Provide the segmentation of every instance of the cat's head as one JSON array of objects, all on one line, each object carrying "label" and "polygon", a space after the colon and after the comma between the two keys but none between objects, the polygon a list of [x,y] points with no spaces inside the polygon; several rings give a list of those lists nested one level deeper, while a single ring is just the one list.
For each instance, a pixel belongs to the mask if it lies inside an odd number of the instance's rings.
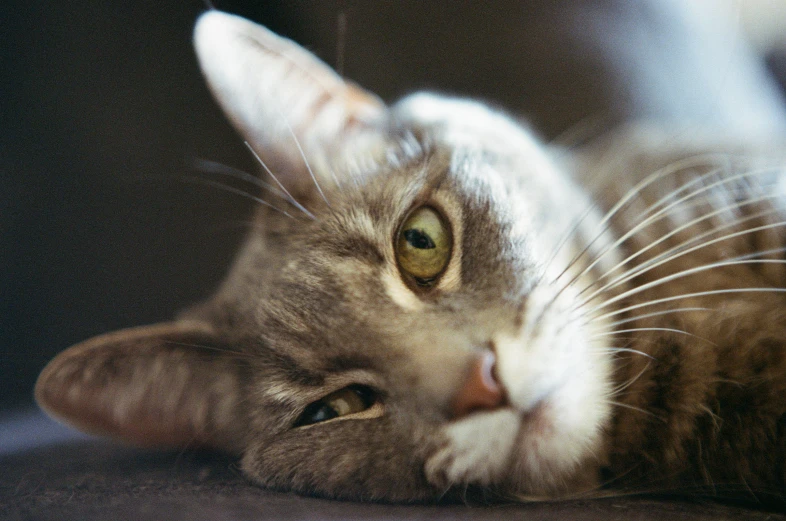
[{"label": "cat's head", "polygon": [[217,99],[271,174],[261,174],[270,185],[257,212],[255,226],[217,295],[172,322],[113,333],[77,345],[58,356],[41,374],[35,394],[45,410],[82,429],[145,445],[205,445],[238,452],[246,475],[267,486],[346,498],[422,500],[477,487],[510,495],[559,496],[593,485],[602,458],[604,429],[609,419],[610,363],[594,322],[570,282],[580,271],[568,263],[583,247],[602,248],[603,239],[588,240],[594,220],[585,200],[527,130],[484,105],[425,94],[413,95],[390,107],[340,77],[302,48],[238,17],[211,10],[198,21],[194,37],[202,69]]}]

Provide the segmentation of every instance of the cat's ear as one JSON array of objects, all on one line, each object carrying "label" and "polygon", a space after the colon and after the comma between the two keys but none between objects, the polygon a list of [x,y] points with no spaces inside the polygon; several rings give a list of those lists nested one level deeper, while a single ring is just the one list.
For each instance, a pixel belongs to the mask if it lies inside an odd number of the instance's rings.
[{"label": "cat's ear", "polygon": [[200,16],[194,31],[194,43],[202,70],[214,95],[231,120],[258,154],[287,162],[289,167],[303,163],[301,148],[308,156],[311,152],[333,147],[354,134],[378,127],[387,112],[384,104],[375,96],[344,80],[319,59],[292,41],[282,38],[263,27],[240,17],[212,10]]},{"label": "cat's ear", "polygon": [[99,336],[69,348],[50,362],[40,375],[35,388],[36,400],[43,409],[51,415],[86,432],[111,437],[142,446],[186,447],[203,446],[238,452],[243,448],[244,426],[239,407],[241,393],[240,370],[237,356],[222,347],[211,327],[203,322],[185,320],[123,330]]}]

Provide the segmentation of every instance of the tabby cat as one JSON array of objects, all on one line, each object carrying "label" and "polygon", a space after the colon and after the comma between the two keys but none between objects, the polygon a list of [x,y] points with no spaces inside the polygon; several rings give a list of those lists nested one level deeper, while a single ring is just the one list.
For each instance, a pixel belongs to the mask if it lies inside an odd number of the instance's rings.
[{"label": "tabby cat", "polygon": [[715,143],[694,133],[677,137],[642,126],[624,128],[576,151],[547,147],[516,121],[479,103],[420,93],[389,106],[343,79],[301,47],[237,16],[210,10],[199,19],[195,31],[196,51],[210,88],[266,172],[253,229],[216,295],[169,322],[106,334],[70,348],[52,361],[39,377],[35,395],[45,411],[81,429],[144,446],[204,446],[241,454],[244,474],[265,487],[356,500],[421,501],[472,494],[511,499],[567,498],[653,490],[693,493],[786,492],[786,357],[785,180],[775,146]]}]

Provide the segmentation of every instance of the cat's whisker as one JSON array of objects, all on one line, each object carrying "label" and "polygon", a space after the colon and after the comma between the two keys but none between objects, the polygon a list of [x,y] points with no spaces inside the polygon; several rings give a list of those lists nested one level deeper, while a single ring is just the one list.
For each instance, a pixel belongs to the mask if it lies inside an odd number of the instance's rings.
[{"label": "cat's whisker", "polygon": [[612,400],[605,401],[610,405],[620,407],[639,412],[654,418],[662,422],[663,423],[667,423],[667,420],[661,416],[654,413],[645,409],[628,404],[623,403]]},{"label": "cat's whisker", "polygon": [[601,129],[610,125],[611,120],[608,114],[595,114],[584,117],[574,124],[573,124],[549,141],[549,146],[554,146],[559,152],[555,156],[565,155],[577,147],[602,133]]},{"label": "cat's whisker", "polygon": [[719,180],[709,184],[701,186],[695,190],[662,207],[661,209],[641,220],[646,215],[654,209],[665,203],[687,188],[710,177],[716,176],[721,169],[715,169],[698,177],[667,194],[651,205],[633,221],[640,221],[637,225],[631,228],[614,242],[597,255],[581,272],[574,277],[574,281],[587,273],[593,268],[611,251],[616,251],[623,243],[643,230],[663,218],[667,217],[669,211],[675,208],[679,208],[683,203],[698,195],[740,179],[769,172],[770,169],[754,170],[731,176],[724,177]]},{"label": "cat's whisker", "polygon": [[[767,216],[778,212],[774,207],[736,220],[711,229],[688,239],[651,259],[621,274],[593,293],[587,300],[591,300],[594,296],[625,282],[636,276],[636,274],[644,272],[644,268],[651,265],[689,245],[728,228],[732,228],[748,221]],[[638,250],[598,277],[579,292],[579,296],[588,290],[632,260],[669,239],[673,236],[703,221],[722,213],[736,209],[749,204],[754,204],[774,197],[773,195],[744,201],[740,203],[722,208],[708,214],[703,215],[679,227],[664,235],[657,240]]]},{"label": "cat's whisker", "polygon": [[[744,199],[718,209],[712,212],[702,214],[698,217],[684,224],[664,235],[654,243],[643,249],[636,252],[627,258],[621,261],[615,266],[598,277],[601,279],[606,277],[621,266],[669,238],[682,231],[701,222],[716,216],[734,212],[735,210],[767,200],[777,198],[777,195],[768,195],[760,197]],[[697,200],[690,202],[686,202],[677,207],[678,210],[691,209],[708,203],[704,200]],[[738,224],[754,216],[747,216],[745,219],[741,218],[731,223],[725,223],[724,227],[732,226],[736,223]],[[755,215],[760,216],[777,211],[771,208]]]},{"label": "cat's whisker", "polygon": [[611,347],[598,348],[592,349],[597,352],[610,353],[612,354],[620,352],[626,352],[635,354],[654,360],[654,357],[642,351],[630,348],[610,346]]},{"label": "cat's whisker", "polygon": [[[733,182],[747,183],[752,178],[772,172],[772,168],[751,169],[737,174],[720,176],[720,179],[709,184],[702,184],[712,177],[718,177],[719,173],[723,172],[723,168],[718,167],[692,179],[666,194],[652,204],[639,215],[630,217],[630,221],[640,221],[651,212],[671,200],[673,201],[648,217],[649,220],[675,208],[679,208],[687,201],[697,196],[708,192],[717,193],[712,191]],[[700,184],[698,188],[674,200],[677,195],[696,184]],[[724,188],[724,195],[730,195],[734,192]],[[746,193],[753,191],[749,189]]]},{"label": "cat's whisker", "polygon": [[193,166],[200,171],[208,173],[230,177],[247,182],[267,191],[276,196],[286,200],[284,194],[276,187],[260,179],[256,176],[242,170],[220,163],[200,158],[193,159]]},{"label": "cat's whisker", "polygon": [[[568,271],[588,252],[597,240],[609,229],[611,220],[641,194],[644,189],[653,183],[669,175],[673,175],[690,166],[701,166],[707,156],[697,156],[680,161],[675,162],[650,174],[625,193],[607,212],[601,219],[596,227],[600,230],[595,237],[586,245],[584,249],[573,258],[557,279],[561,278]],[[590,265],[572,279],[567,285],[571,285],[588,271],[615,246],[610,246],[597,255]],[[717,157],[717,155],[712,155],[708,157]],[[685,185],[679,188],[684,189]]]},{"label": "cat's whisker", "polygon": [[[617,283],[610,285],[610,288],[604,288],[607,290],[624,283],[633,278],[652,269],[656,268],[686,254],[691,252],[678,252],[672,256],[664,258],[660,256],[656,258],[642,266],[631,271],[630,275],[623,275],[625,280],[621,280]],[[747,261],[753,259],[757,259],[763,256],[776,254],[786,252],[786,247],[769,249],[738,256],[730,259],[724,259],[728,262],[739,261]],[[695,248],[694,251],[708,245],[704,243]],[[585,302],[586,303],[592,300],[588,298]],[[721,240],[727,240],[727,238],[721,238]]]},{"label": "cat's whisker", "polygon": [[[632,230],[589,260],[589,264],[559,289],[553,299],[556,300],[563,291],[574,284],[589,272],[606,255],[617,248],[634,234]],[[719,170],[713,170],[689,183],[682,185],[651,205],[640,214],[640,218],[652,211],[677,194],[708,176],[716,175]],[[555,280],[559,280],[590,248],[592,244],[610,228],[611,222],[609,221],[593,240],[576,256]],[[646,187],[645,180],[639,185],[642,185],[639,191],[634,192],[636,187],[627,193],[618,203],[616,210],[612,209],[604,218],[609,217],[612,211],[619,212],[633,200],[638,193]],[[681,162],[671,164],[672,168],[679,164],[680,168],[672,170],[667,167],[656,172],[649,177],[656,176],[651,182],[660,179],[665,175],[680,172],[682,168]],[[638,225],[634,230],[639,230],[647,226],[646,221],[658,222],[660,214],[668,211],[668,206]],[[580,295],[596,282],[592,282],[578,293]],[[614,270],[609,270],[603,275],[607,275]],[[593,299],[587,298],[585,303]],[[625,201],[623,205],[619,204]]]},{"label": "cat's whisker", "polygon": [[649,357],[652,359],[647,361],[646,365],[637,374],[630,378],[625,382],[612,389],[608,397],[614,397],[618,396],[637,382],[646,372],[651,366],[655,358]]},{"label": "cat's whisker", "polygon": [[253,148],[247,140],[244,144],[252,154],[257,161],[285,194],[286,194],[288,202],[300,210],[312,220],[316,220],[316,218],[312,213],[296,200],[272,172]]},{"label": "cat's whisker", "polygon": [[293,216],[284,210],[258,197],[236,187],[211,180],[195,177],[182,177],[179,179],[183,182],[206,185],[241,196],[278,212],[290,218],[294,218]]},{"label": "cat's whisker", "polygon": [[713,420],[716,431],[720,431],[720,423],[722,423],[722,418],[715,413],[705,404],[701,404],[699,407],[707,413]]},{"label": "cat's whisker", "polygon": [[644,327],[640,328],[633,328],[611,331],[597,334],[589,337],[590,339],[594,339],[627,333],[649,331],[672,332],[698,338],[700,338],[695,335],[686,331],[674,328],[656,327]]},{"label": "cat's whisker", "polygon": [[671,309],[639,315],[609,323],[606,327],[613,328],[628,323],[664,315],[669,314],[673,314],[682,312],[705,311],[715,311],[711,308],[701,307],[686,307],[680,308]]},{"label": "cat's whisker", "polygon": [[[747,259],[741,260],[737,259],[733,259],[728,261],[722,261],[684,270],[662,277],[650,282],[636,287],[621,294],[611,298],[596,307],[595,312],[619,301],[652,288],[687,276],[722,267],[743,265],[744,264],[786,264],[786,260],[780,259]],[[786,249],[778,249],[782,251]]]},{"label": "cat's whisker", "polygon": [[[656,279],[652,281],[635,287],[609,299],[594,309],[601,309],[619,301],[649,289],[680,278],[705,271],[722,267],[733,266],[748,264],[786,264],[786,260],[782,259],[773,259],[751,258],[753,256],[757,256],[786,252],[786,247],[783,247],[740,256],[730,259],[702,265],[700,266],[679,271]],[[670,261],[691,251],[705,246],[704,244],[682,253],[661,261],[657,264],[644,271],[653,269],[662,264]],[[579,307],[584,305],[591,301],[594,295],[589,298],[576,305]],[[760,227],[767,230],[771,226]],[[786,222],[779,224],[781,225],[786,224]]]},{"label": "cat's whisker", "polygon": [[281,111],[279,107],[275,107],[279,117],[284,124],[298,150],[298,151],[311,178],[318,192],[323,200],[330,209],[330,205],[311,167],[306,155],[303,150],[300,141],[297,137],[285,115]]},{"label": "cat's whisker", "polygon": [[[696,241],[690,239],[676,246],[656,257],[623,273],[591,294],[578,304],[579,306],[587,303],[602,293],[622,284],[644,273],[648,272],[676,259],[717,243],[753,233],[786,226],[786,221],[779,221],[774,223],[746,229],[709,240],[687,249],[681,249],[686,245]],[[763,255],[781,253],[785,248],[779,248],[771,250],[763,251],[737,257],[729,260],[740,260]]]},{"label": "cat's whisker", "polygon": [[345,182],[340,179],[332,165],[328,164],[326,167],[333,181],[335,189],[340,193],[344,190]]},{"label": "cat's whisker", "polygon": [[[578,232],[579,228],[592,213],[597,208],[597,204],[591,203],[582,214],[578,217],[570,228],[558,242],[548,260],[545,264],[545,266],[551,265],[555,260],[557,256],[562,249],[575,235]],[[555,280],[557,280],[565,273],[564,272],[557,276]],[[544,269],[541,279],[541,281],[546,272]]]},{"label": "cat's whisker", "polygon": [[707,296],[733,294],[756,293],[786,293],[786,288],[768,287],[747,287],[743,288],[731,288],[688,293],[652,300],[618,309],[593,317],[598,320],[603,320],[608,318],[614,316],[645,307],[671,302],[684,299],[694,298]]}]

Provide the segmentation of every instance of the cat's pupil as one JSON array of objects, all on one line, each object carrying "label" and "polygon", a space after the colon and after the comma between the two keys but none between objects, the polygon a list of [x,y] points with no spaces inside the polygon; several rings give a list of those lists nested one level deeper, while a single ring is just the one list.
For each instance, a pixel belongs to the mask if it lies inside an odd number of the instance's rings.
[{"label": "cat's pupil", "polygon": [[320,402],[316,402],[308,406],[301,417],[298,422],[299,425],[306,425],[326,421],[335,418],[339,416],[338,412],[328,404]]},{"label": "cat's pupil", "polygon": [[432,249],[437,247],[431,237],[421,230],[413,229],[407,229],[403,234],[407,242],[413,247],[419,249]]}]

